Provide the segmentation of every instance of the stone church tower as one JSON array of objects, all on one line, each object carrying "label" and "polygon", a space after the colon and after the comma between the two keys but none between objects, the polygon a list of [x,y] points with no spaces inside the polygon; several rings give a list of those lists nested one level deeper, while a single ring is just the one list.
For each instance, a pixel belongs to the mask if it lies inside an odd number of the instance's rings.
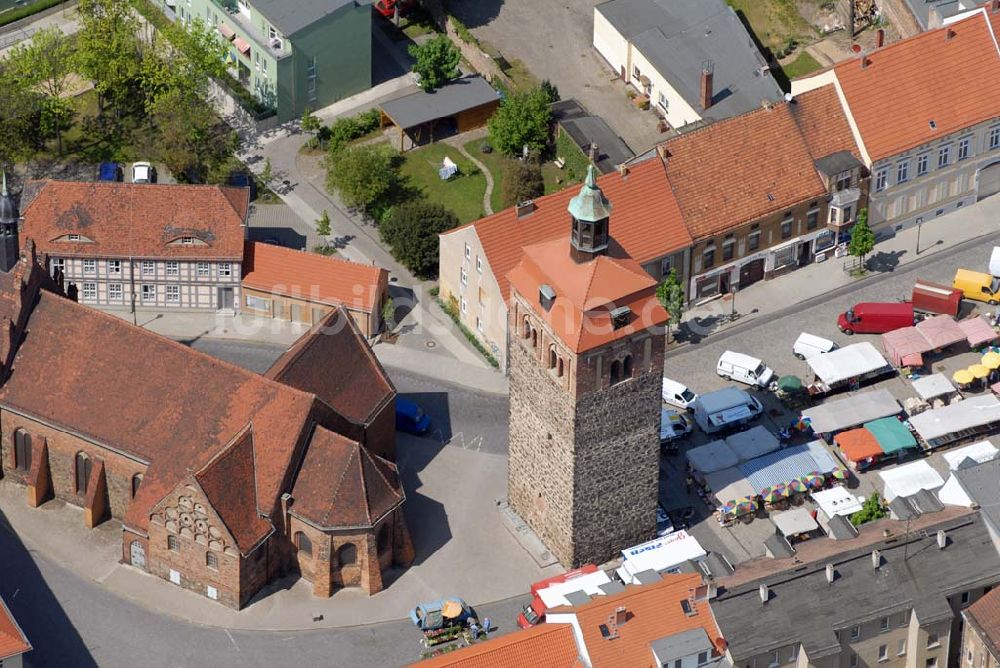
[{"label": "stone church tower", "polygon": [[18,237],[18,224],[20,219],[16,199],[8,192],[5,171],[2,178],[2,191],[0,191],[0,271],[5,273],[10,271],[20,259]]},{"label": "stone church tower", "polygon": [[659,424],[666,313],[655,298],[656,282],[614,241],[612,207],[597,184],[592,166],[584,185],[568,206],[567,236],[523,248],[522,260],[510,273],[510,439],[508,493],[511,507],[525,520],[564,566],[605,562],[621,549],[654,537],[659,473]]}]

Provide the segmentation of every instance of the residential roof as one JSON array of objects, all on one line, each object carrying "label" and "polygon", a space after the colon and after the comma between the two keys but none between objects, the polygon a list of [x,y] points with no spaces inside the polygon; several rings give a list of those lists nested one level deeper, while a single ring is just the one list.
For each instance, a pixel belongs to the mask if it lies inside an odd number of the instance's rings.
[{"label": "residential roof", "polygon": [[[137,184],[109,182],[78,182],[49,180],[29,183],[22,198],[22,236],[34,239],[39,252],[65,256],[94,257],[240,260],[243,255],[244,224],[249,206],[249,189],[210,185]],[[69,234],[79,234],[82,241],[68,241]],[[186,238],[193,239],[192,243],[181,242]]]},{"label": "residential roof", "polygon": [[[721,0],[609,0],[596,8],[653,66],[701,117],[720,119],[744,113],[760,106],[762,100],[775,101],[782,98],[783,93],[767,67],[766,62],[735,12]],[[706,111],[701,108],[700,86],[703,66],[707,61],[713,63],[714,91],[712,104]]]},{"label": "residential roof", "polygon": [[921,30],[928,30],[932,9],[936,12],[941,19],[946,19],[960,13],[974,9],[982,3],[972,0],[906,0],[906,5],[920,26]]},{"label": "residential roof", "polygon": [[828,84],[796,96],[788,107],[813,158],[818,161],[826,156],[847,152],[859,161],[861,155],[834,85]]},{"label": "residential roof", "polygon": [[1000,590],[995,589],[987,593],[966,609],[965,614],[979,632],[980,637],[984,640],[994,657],[1000,655]]},{"label": "residential roof", "polygon": [[995,529],[1000,529],[1000,487],[997,483],[1000,478],[1000,457],[979,464],[970,466],[962,465],[953,470],[953,474],[958,480],[964,490],[973,501],[978,504],[981,512]]},{"label": "residential roof", "polygon": [[0,661],[31,651],[32,647],[24,633],[17,623],[3,599],[0,597]]},{"label": "residential roof", "polygon": [[[864,68],[860,57],[847,60],[835,65],[836,77],[872,162],[904,152],[1000,115],[1000,51],[995,38],[1000,19],[984,10],[949,26],[926,32],[892,44],[867,55]],[[959,73],[974,73],[974,83]]]},{"label": "residential roof", "polygon": [[478,74],[453,80],[431,92],[421,90],[380,103],[381,110],[400,128],[407,129],[438,119],[450,116],[488,104],[499,102],[500,94]]},{"label": "residential roof", "polygon": [[318,425],[312,436],[299,474],[292,489],[293,503],[291,513],[322,529],[361,528],[372,528],[387,514],[402,504],[405,498],[396,465],[373,454],[356,442]]},{"label": "residential roof", "polygon": [[388,271],[375,265],[363,264],[270,244],[248,241],[244,257],[242,286],[281,295],[301,298],[311,302],[332,305],[342,305],[350,309],[371,313],[377,311],[388,280]]},{"label": "residential roof", "polygon": [[826,190],[813,165],[813,159],[786,102],[712,124],[668,140],[665,144],[667,176],[691,234],[696,240],[730,230],[740,225],[786,209],[807,199],[823,196]]},{"label": "residential roof", "polygon": [[658,639],[651,643],[651,649],[663,665],[668,665],[670,661],[699,654],[701,652],[713,650],[714,646],[704,628],[699,628]]},{"label": "residential roof", "polygon": [[251,4],[258,11],[283,34],[287,37],[291,36],[326,16],[336,12],[346,5],[354,5],[353,0],[251,0]]},{"label": "residential roof", "polygon": [[[506,277],[538,315],[547,322],[563,343],[576,353],[591,349],[649,328],[666,324],[668,315],[655,297],[656,282],[613,241],[606,255],[600,255],[586,262],[578,263],[570,256],[570,241],[568,236],[525,247],[520,262]],[[612,309],[629,307],[628,324],[617,329],[612,326]],[[541,306],[539,290],[545,284],[554,290],[556,297],[549,308]]]},{"label": "residential roof", "polygon": [[422,661],[418,665],[424,668],[522,668],[526,666],[543,666],[547,668],[581,668],[585,665],[580,660],[571,625],[562,624],[541,624],[530,629],[519,631],[478,643]]},{"label": "residential roof", "polygon": [[[628,585],[622,593],[592,598],[591,602],[573,609],[592,665],[604,668],[653,668],[655,664],[650,645],[655,641],[701,628],[708,636],[717,656],[722,650],[722,637],[712,613],[708,600],[698,600],[691,606],[693,614],[687,615],[681,602],[688,602],[694,591],[703,584],[700,574],[665,574],[660,581],[645,585]],[[617,626],[618,637],[613,639],[603,637],[601,628],[620,605],[626,607],[626,623]],[[551,611],[557,613],[565,608],[557,608]]]},{"label": "residential roof", "polygon": [[595,165],[602,173],[609,173],[621,165],[634,157],[634,153],[621,137],[615,133],[602,118],[592,115],[575,99],[557,101],[551,105],[553,117],[582,151],[588,153],[592,144],[597,146]]},{"label": "residential roof", "polygon": [[[685,226],[661,161],[655,157],[631,164],[625,177],[616,172],[598,177],[597,184],[615,208],[609,223],[610,236],[637,262],[644,263],[690,246],[691,238]],[[475,230],[505,301],[509,300],[509,283],[507,275],[521,259],[523,247],[570,234],[571,221],[567,208],[570,199],[579,192],[579,186],[571,186],[557,193],[535,199],[535,210],[519,219],[513,207],[447,233],[452,234],[471,227]]]},{"label": "residential roof", "polygon": [[[912,608],[923,624],[951,617],[947,596],[1000,581],[1000,559],[979,516],[963,510],[960,515],[945,512],[913,519],[909,539],[906,535],[906,523],[886,520],[865,527],[861,539],[838,541],[810,541],[799,544],[795,559],[772,560],[762,558],[742,565],[732,577],[720,579],[720,595],[712,601],[712,608],[735,662],[801,642],[811,661],[840,651],[841,646],[834,631]],[[936,530],[945,530],[949,542],[943,551],[936,545]],[[768,603],[761,605],[758,585],[767,584],[771,593]],[[883,560],[877,571],[872,566],[871,549],[879,549]],[[832,584],[826,581],[825,564],[834,564],[835,578]]]},{"label": "residential roof", "polygon": [[395,397],[396,391],[389,377],[348,313],[341,308],[335,308],[308,332],[299,338],[265,373],[266,377],[291,387],[313,394],[336,412],[357,424],[366,425]]},{"label": "residential roof", "polygon": [[834,176],[840,173],[863,166],[861,162],[849,151],[839,151],[815,160],[814,165],[820,172],[828,176]]}]

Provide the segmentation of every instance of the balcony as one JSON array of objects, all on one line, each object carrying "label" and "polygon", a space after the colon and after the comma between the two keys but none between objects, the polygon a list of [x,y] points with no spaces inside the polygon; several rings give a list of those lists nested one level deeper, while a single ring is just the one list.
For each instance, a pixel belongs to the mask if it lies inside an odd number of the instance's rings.
[{"label": "balcony", "polygon": [[[273,40],[252,22],[249,13],[241,10],[235,0],[213,0],[213,3],[224,11],[228,20],[236,26],[264,52],[278,60],[291,54],[287,38],[278,38]],[[231,38],[223,32],[224,38]],[[238,32],[236,38],[241,37]],[[222,33],[222,28],[217,27]]]},{"label": "balcony", "polygon": [[860,198],[860,187],[854,187],[838,191],[833,193],[829,205],[837,207],[843,207],[856,203]]}]

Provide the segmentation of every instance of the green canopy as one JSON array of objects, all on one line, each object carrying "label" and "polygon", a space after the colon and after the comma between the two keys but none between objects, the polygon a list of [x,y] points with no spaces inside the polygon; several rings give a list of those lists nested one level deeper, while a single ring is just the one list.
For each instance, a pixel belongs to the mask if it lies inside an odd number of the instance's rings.
[{"label": "green canopy", "polygon": [[901,450],[918,447],[915,438],[906,425],[895,417],[886,417],[866,423],[863,425],[874,437],[885,454],[891,454]]},{"label": "green canopy", "polygon": [[788,376],[783,376],[778,380],[777,385],[780,391],[788,393],[798,392],[802,390],[802,382],[799,377],[790,375]]}]

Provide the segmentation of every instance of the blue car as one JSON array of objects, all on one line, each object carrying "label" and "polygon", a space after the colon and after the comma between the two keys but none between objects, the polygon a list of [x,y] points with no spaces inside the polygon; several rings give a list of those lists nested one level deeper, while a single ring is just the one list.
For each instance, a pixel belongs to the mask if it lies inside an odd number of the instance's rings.
[{"label": "blue car", "polygon": [[114,162],[103,162],[100,164],[99,171],[98,180],[106,182],[118,182],[123,181],[124,173],[121,164]]},{"label": "blue car", "polygon": [[417,605],[410,613],[410,619],[418,628],[424,631],[429,631],[464,623],[471,615],[471,610],[463,600],[455,597],[451,597]]},{"label": "blue car", "polygon": [[425,434],[431,428],[431,421],[429,416],[425,413],[421,407],[414,402],[397,396],[395,400],[396,418],[396,428],[397,430],[419,435]]}]

